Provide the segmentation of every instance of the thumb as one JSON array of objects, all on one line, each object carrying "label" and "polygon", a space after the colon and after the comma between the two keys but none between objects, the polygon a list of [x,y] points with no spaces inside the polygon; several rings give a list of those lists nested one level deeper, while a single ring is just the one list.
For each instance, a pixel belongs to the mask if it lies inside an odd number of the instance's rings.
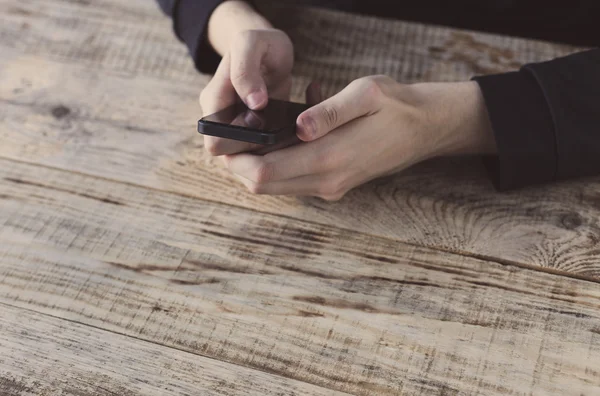
[{"label": "thumb", "polygon": [[306,110],[298,116],[297,123],[298,137],[304,141],[311,141],[319,138],[339,127],[357,118],[367,114],[371,111],[371,107],[368,101],[363,96],[359,84],[350,84],[336,95]]},{"label": "thumb", "polygon": [[268,101],[268,94],[266,84],[261,72],[263,59],[266,54],[267,47],[263,41],[259,40],[258,35],[251,31],[244,34],[240,39],[232,43],[232,47],[230,52],[231,56],[230,73],[232,85],[239,96],[250,109],[257,110],[264,108]]}]

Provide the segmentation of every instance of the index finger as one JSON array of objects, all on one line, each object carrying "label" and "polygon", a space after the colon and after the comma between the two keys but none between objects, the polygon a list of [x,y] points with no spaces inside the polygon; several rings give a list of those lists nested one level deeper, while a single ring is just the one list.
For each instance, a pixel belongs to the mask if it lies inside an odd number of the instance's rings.
[{"label": "index finger", "polygon": [[[229,54],[225,54],[213,77],[202,92],[200,96],[200,104],[203,115],[210,115],[236,103],[238,96],[230,80],[230,59]],[[204,144],[205,148],[210,154],[215,156],[233,154],[256,149],[263,146],[255,144],[211,136],[204,136]]]}]

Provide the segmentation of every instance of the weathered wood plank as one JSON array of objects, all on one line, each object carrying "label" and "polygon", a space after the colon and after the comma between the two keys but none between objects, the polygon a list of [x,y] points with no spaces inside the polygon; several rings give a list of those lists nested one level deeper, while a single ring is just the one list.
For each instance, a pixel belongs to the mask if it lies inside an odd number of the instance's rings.
[{"label": "weathered wood plank", "polygon": [[154,0],[121,1],[115,0],[85,1],[55,0],[0,0],[0,16],[2,23],[0,30],[0,40],[2,51],[9,48],[15,49],[24,54],[34,54],[42,58],[75,63],[133,78],[139,75],[151,75],[157,78],[190,83],[198,77],[183,44],[174,37],[170,20],[159,12],[158,6]]},{"label": "weathered wood plank", "polygon": [[4,396],[101,395],[158,395],[162,396],[173,395],[311,395],[318,396],[344,394],[305,383],[207,358],[114,333],[3,304],[0,304],[0,394]]},{"label": "weathered wood plank", "polygon": [[352,192],[340,203],[330,204],[316,199],[300,200],[287,197],[252,196],[213,159],[204,153],[201,138],[193,131],[197,115],[194,89],[143,76],[133,79],[106,74],[83,67],[19,56],[0,68],[0,141],[0,156],[49,165],[237,205],[366,232],[451,251],[509,260],[552,268],[588,277],[600,277],[600,263],[597,257],[600,238],[600,179],[590,179],[501,194],[492,188],[478,160],[451,160],[423,164],[395,177],[379,180]]},{"label": "weathered wood plank", "polygon": [[372,17],[314,8],[293,7],[283,2],[259,0],[257,4],[261,12],[278,27],[288,32],[298,49],[298,62],[295,73],[300,76],[308,76],[324,81],[326,92],[331,95],[353,79],[367,75],[386,74],[402,82],[433,81],[451,81],[464,80],[479,74],[499,73],[515,69],[525,63],[549,59],[575,51],[575,47],[543,42],[417,23]]},{"label": "weathered wood plank", "polygon": [[248,367],[355,394],[436,394],[593,395],[600,385],[600,288],[598,284],[431,250],[356,232],[243,209],[174,194],[2,159],[0,163],[0,301],[46,313]]},{"label": "weathered wood plank", "polygon": [[[255,1],[260,11],[291,36],[297,47],[296,82],[294,92],[298,97],[311,79],[320,80],[327,94],[333,94],[353,79],[370,74],[387,74],[404,82],[429,80],[442,81],[464,80],[475,74],[500,72],[513,69],[524,63],[548,59],[574,52],[576,48],[569,46],[420,24],[369,17],[316,8],[298,7],[288,4],[262,0]],[[67,0],[26,0],[17,2],[13,0],[0,0],[0,14],[3,18],[3,25],[0,29],[0,41],[4,47],[17,48],[23,53],[115,71],[131,76],[148,75],[170,80],[189,83],[198,77],[183,45],[174,38],[169,20],[161,14],[153,1],[141,0],[124,2],[115,0],[87,2],[75,2]]]}]

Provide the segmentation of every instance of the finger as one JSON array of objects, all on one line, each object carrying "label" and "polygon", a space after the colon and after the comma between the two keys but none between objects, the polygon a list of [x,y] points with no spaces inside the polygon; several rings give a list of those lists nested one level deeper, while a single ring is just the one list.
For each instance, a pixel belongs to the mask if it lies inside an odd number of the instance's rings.
[{"label": "finger", "polygon": [[[223,138],[206,135],[204,137],[204,144],[206,149],[211,155],[216,156],[234,154],[247,151],[250,151],[262,146],[246,142]],[[231,121],[230,125],[240,126],[244,127],[248,126],[249,122],[254,123],[259,122],[247,114],[251,111],[237,115],[235,119]]]},{"label": "finger", "polygon": [[254,110],[262,109],[268,103],[268,94],[266,85],[261,71],[262,61],[268,48],[265,42],[259,40],[256,34],[249,32],[233,42],[231,50],[231,64],[230,68],[231,82],[237,93],[247,106]]},{"label": "finger", "polygon": [[364,92],[364,88],[360,82],[353,82],[336,95],[310,108],[302,113],[297,119],[298,133],[299,138],[305,141],[309,141],[317,139],[325,135],[331,131],[352,120],[367,114],[372,111],[372,106]]},{"label": "finger", "polygon": [[229,139],[205,135],[204,138],[204,145],[206,150],[210,155],[215,156],[231,155],[239,153],[248,152],[264,147],[262,145]]},{"label": "finger", "polygon": [[[290,96],[292,83],[291,78],[287,78],[282,82],[275,87],[269,87],[269,97],[274,99],[285,100],[289,100]],[[301,142],[295,135],[292,138],[277,144],[261,146],[254,150],[252,150],[253,153],[259,155],[264,155],[270,152],[284,148]],[[263,127],[266,122],[267,121],[263,120]],[[254,115],[258,113],[253,112]]]},{"label": "finger", "polygon": [[321,102],[322,100],[322,95],[321,88],[320,84],[314,81],[308,85],[305,93],[306,99],[306,103],[311,106],[313,106]]},{"label": "finger", "polygon": [[263,156],[251,154],[240,154],[226,157],[226,163],[230,171],[256,183],[267,183],[290,179],[313,174],[319,174],[329,172],[342,163],[343,159],[341,155],[331,152],[331,144],[326,141],[319,141],[318,145],[309,143],[301,144],[271,152]]},{"label": "finger", "polygon": [[[218,155],[234,154],[244,152],[252,152],[259,153],[263,155],[269,152],[283,148],[296,143],[300,142],[298,138],[294,136],[294,140],[287,141],[280,144],[267,146],[256,144],[232,141],[228,141],[228,139],[222,139],[216,143],[218,146]],[[264,127],[266,121],[260,117],[260,113],[249,111],[243,114],[243,121],[237,119],[238,125],[248,126],[248,127],[260,129]],[[288,100],[290,96],[292,79],[288,78],[271,90],[269,96],[275,99]]]},{"label": "finger", "polygon": [[251,192],[255,194],[272,195],[303,196],[329,196],[325,194],[325,188],[323,187],[327,182],[324,176],[320,175],[315,175],[305,176],[289,180],[264,184],[259,184],[236,174],[236,178]]},{"label": "finger", "polygon": [[[214,149],[215,155],[226,155],[252,151],[263,155],[272,151],[287,147],[290,145],[300,142],[296,136],[288,141],[275,145],[271,145],[267,146],[230,140],[229,139],[213,138],[207,136],[206,138],[213,139],[219,139],[207,143],[217,145]],[[231,124],[260,129],[264,127],[266,120],[262,118],[260,112],[248,111],[239,115]],[[288,79],[273,89],[271,97],[282,100],[289,99],[291,88],[291,79]]]},{"label": "finger", "polygon": [[266,124],[266,120],[263,114],[260,114],[251,110],[247,110],[243,115],[244,122],[246,127],[256,129],[263,129]]},{"label": "finger", "polygon": [[255,129],[261,129],[264,127],[265,123],[264,117],[256,112],[248,109],[238,114],[229,124],[229,125]]},{"label": "finger", "polygon": [[230,58],[229,54],[226,54],[220,63],[213,77],[200,94],[199,100],[203,115],[208,115],[219,111],[235,103],[238,97],[230,79]]},{"label": "finger", "polygon": [[[235,103],[239,99],[230,79],[230,55],[226,54],[216,70],[215,74],[209,83],[202,92],[200,96],[200,103],[203,114],[208,115],[219,111]],[[204,135],[204,144],[205,148],[210,154],[215,156],[233,154],[241,152],[250,151],[263,146],[250,143]]]},{"label": "finger", "polygon": [[282,100],[289,100],[291,92],[292,84],[291,76],[285,79],[285,80],[273,87],[269,86],[268,91],[270,99],[271,98]]}]

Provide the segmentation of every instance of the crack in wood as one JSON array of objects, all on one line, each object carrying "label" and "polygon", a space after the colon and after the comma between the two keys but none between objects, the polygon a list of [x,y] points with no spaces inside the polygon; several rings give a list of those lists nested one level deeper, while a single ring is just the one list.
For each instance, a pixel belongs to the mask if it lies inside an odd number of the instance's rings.
[{"label": "crack in wood", "polygon": [[35,182],[32,182],[20,179],[11,178],[6,176],[3,180],[17,184],[26,185],[57,191],[94,200],[104,203],[119,206],[124,206],[125,204],[121,202],[107,198],[103,198],[90,195],[85,193],[77,192],[61,188],[50,186]]}]

